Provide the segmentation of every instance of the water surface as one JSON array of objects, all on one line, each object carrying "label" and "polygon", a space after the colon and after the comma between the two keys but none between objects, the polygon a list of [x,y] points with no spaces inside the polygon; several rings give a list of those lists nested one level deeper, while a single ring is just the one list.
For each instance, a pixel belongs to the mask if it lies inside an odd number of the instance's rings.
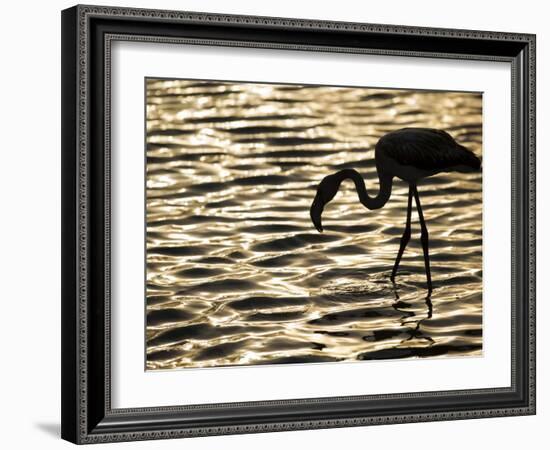
[{"label": "water surface", "polygon": [[309,208],[320,179],[347,166],[363,173],[370,191],[378,189],[373,159],[375,142],[385,133],[405,126],[442,128],[481,157],[481,94],[441,92],[217,82],[208,81],[147,79],[147,288],[146,367],[152,369],[303,362],[323,362],[481,355],[482,342],[482,173],[435,175],[418,185],[429,232],[434,292],[428,301],[416,210],[412,209],[413,234],[402,260],[394,288],[389,278],[405,222],[408,186],[396,178],[391,199],[382,210],[368,211],[358,202],[352,181],[346,181],[323,215],[324,233],[318,233],[310,222]]}]

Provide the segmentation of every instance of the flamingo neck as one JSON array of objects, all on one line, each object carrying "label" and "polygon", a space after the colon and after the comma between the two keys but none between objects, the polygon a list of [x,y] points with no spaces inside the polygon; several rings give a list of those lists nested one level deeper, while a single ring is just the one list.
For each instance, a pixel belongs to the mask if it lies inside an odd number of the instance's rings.
[{"label": "flamingo neck", "polygon": [[336,179],[339,184],[346,179],[351,179],[354,183],[360,202],[367,208],[371,210],[382,208],[388,201],[391,195],[393,177],[378,173],[379,183],[379,189],[376,196],[370,196],[367,191],[363,177],[354,169],[344,169],[335,174]]}]

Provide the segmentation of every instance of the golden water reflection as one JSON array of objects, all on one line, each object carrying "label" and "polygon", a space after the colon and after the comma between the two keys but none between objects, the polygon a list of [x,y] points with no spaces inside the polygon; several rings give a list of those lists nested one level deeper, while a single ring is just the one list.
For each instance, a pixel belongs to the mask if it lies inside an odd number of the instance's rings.
[{"label": "golden water reflection", "polygon": [[481,173],[436,175],[418,185],[429,230],[434,291],[430,301],[426,301],[425,278],[417,217],[413,209],[413,234],[403,258],[394,289],[389,277],[405,222],[408,186],[397,179],[390,201],[381,210],[367,211],[358,203],[352,182],[347,182],[323,214],[324,234],[319,234],[310,223],[309,208],[320,179],[347,166],[358,170],[367,178],[367,188],[377,189],[372,148],[381,136],[394,129],[419,126],[444,129],[481,157],[481,94],[397,90],[148,79],[147,88],[147,369],[300,362],[318,362],[482,354],[482,232]]}]

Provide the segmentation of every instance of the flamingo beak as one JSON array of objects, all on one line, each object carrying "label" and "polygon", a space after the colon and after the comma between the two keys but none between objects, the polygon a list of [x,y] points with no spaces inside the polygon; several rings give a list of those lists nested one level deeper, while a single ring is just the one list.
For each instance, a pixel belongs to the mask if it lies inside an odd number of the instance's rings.
[{"label": "flamingo beak", "polygon": [[321,216],[324,208],[324,204],[321,199],[319,195],[316,195],[310,209],[310,215],[312,222],[317,230],[320,232],[323,232],[322,221]]}]

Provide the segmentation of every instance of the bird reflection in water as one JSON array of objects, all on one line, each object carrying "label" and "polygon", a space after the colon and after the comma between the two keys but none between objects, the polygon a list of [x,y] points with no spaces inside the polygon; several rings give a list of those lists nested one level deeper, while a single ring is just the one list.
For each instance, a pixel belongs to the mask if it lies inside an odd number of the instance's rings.
[{"label": "bird reflection in water", "polygon": [[426,296],[425,303],[427,308],[425,314],[417,316],[414,312],[408,310],[411,306],[411,304],[399,300],[396,287],[396,302],[391,306],[396,310],[406,313],[400,325],[410,327],[410,336],[403,341],[402,343],[415,339],[425,340],[431,344],[435,344],[435,340],[429,336],[424,334],[420,328],[422,323],[432,318],[433,312],[433,306],[431,298],[431,295]]}]

